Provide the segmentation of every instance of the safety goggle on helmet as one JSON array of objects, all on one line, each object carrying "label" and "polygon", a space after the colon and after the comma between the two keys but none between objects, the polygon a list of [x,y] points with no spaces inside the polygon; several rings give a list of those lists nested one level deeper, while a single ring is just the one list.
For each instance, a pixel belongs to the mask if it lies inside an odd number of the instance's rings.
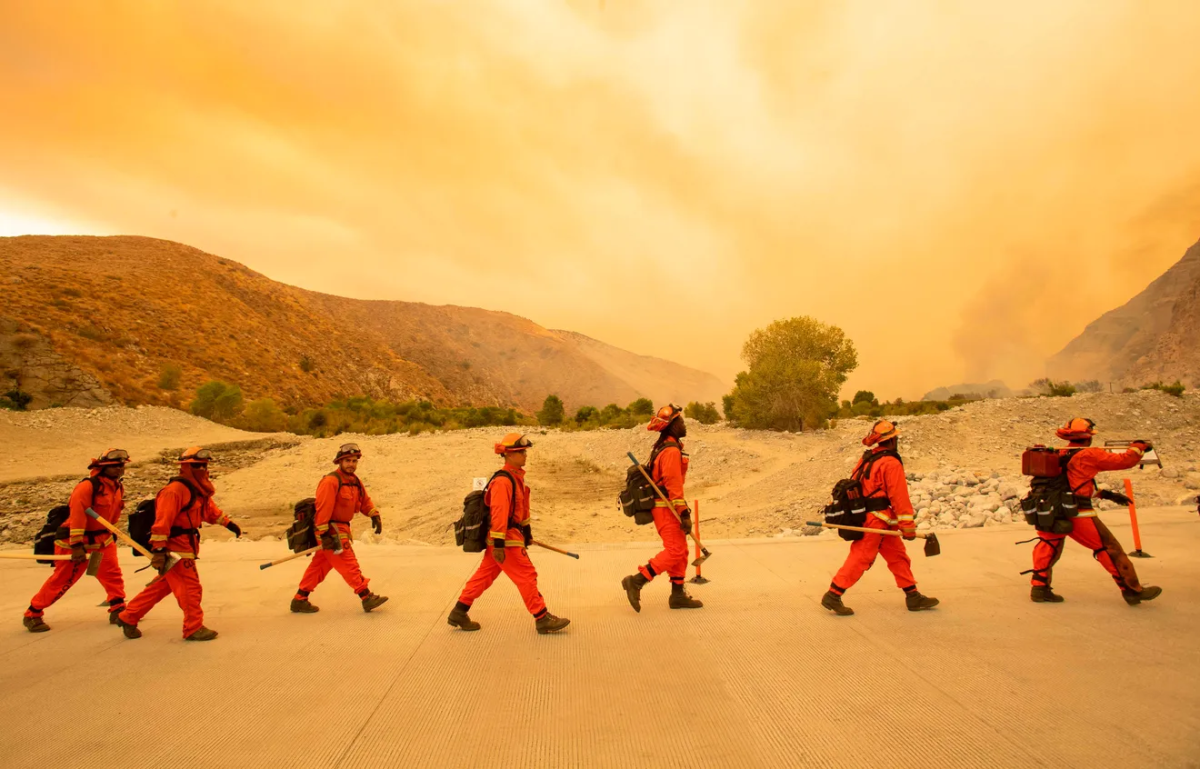
[{"label": "safety goggle on helmet", "polygon": [[362,457],[362,451],[357,443],[347,443],[341,445],[333,461],[335,464],[339,463],[344,459],[348,457]]},{"label": "safety goggle on helmet", "polygon": [[180,464],[205,465],[212,461],[214,457],[211,451],[200,447],[190,447],[182,452],[178,460]]},{"label": "safety goggle on helmet", "polygon": [[533,445],[523,434],[517,433],[509,433],[499,442],[494,445],[494,450],[496,454],[501,455],[524,452]]},{"label": "safety goggle on helmet", "polygon": [[120,449],[107,449],[97,458],[92,460],[88,467],[92,468],[114,466],[123,466],[130,461],[130,456],[127,451]]}]

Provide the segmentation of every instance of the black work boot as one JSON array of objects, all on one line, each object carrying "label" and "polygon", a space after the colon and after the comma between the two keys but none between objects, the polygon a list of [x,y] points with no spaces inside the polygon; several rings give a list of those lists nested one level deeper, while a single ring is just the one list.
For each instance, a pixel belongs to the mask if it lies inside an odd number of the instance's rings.
[{"label": "black work boot", "polygon": [[569,619],[557,617],[547,611],[541,618],[537,619],[535,625],[536,629],[539,634],[546,634],[558,632],[566,628],[570,623]]},{"label": "black work boot", "polygon": [[370,612],[388,601],[388,597],[369,592],[362,596],[362,605],[364,612]]},{"label": "black work boot", "polygon": [[840,616],[849,616],[854,614],[853,609],[844,605],[842,601],[842,597],[831,590],[825,593],[821,601],[822,606]]},{"label": "black work boot", "polygon": [[117,623],[121,628],[124,634],[127,639],[136,639],[142,637],[142,632],[138,629],[137,625],[128,623],[120,619],[120,615],[118,612],[117,617]]},{"label": "black work boot", "polygon": [[1152,600],[1157,597],[1162,593],[1162,588],[1155,586],[1145,586],[1142,591],[1122,590],[1122,596],[1128,605],[1136,605],[1144,601]]},{"label": "black work boot", "polygon": [[686,609],[703,608],[702,602],[689,596],[684,589],[684,585],[672,583],[672,588],[669,600],[669,607],[672,609]]},{"label": "black work boot", "polygon": [[294,613],[315,613],[319,611],[319,608],[312,604],[309,600],[296,598],[295,597],[291,600],[290,607],[290,611]]},{"label": "black work boot", "polygon": [[109,624],[114,625],[119,625],[118,619],[119,611],[109,611]]},{"label": "black work boot", "polygon": [[650,581],[639,571],[632,575],[623,578],[621,584],[626,592],[629,603],[635,611],[640,613],[640,590]]},{"label": "black work boot", "polygon": [[1032,586],[1030,595],[1031,601],[1041,603],[1041,602],[1060,603],[1066,600],[1061,596],[1054,593],[1049,585],[1044,586]]},{"label": "black work boot", "polygon": [[184,639],[187,641],[208,641],[216,639],[218,636],[218,632],[207,628],[207,627],[202,626]]},{"label": "black work boot", "polygon": [[478,631],[481,627],[480,623],[471,620],[468,614],[470,607],[462,602],[457,602],[447,619],[448,624],[466,631]]},{"label": "black work boot", "polygon": [[35,617],[23,617],[23,626],[31,633],[37,633],[49,631],[51,629],[49,625],[45,623],[42,617],[39,616]]},{"label": "black work boot", "polygon": [[939,604],[939,600],[935,598],[923,596],[918,590],[907,592],[905,600],[907,609],[914,612],[933,608]]}]

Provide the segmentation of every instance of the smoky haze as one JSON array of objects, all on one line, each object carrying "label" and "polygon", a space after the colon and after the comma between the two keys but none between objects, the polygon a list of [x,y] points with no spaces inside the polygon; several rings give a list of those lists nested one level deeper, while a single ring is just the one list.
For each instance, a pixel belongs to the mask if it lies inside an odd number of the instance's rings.
[{"label": "smoky haze", "polygon": [[775,319],[804,314],[841,326],[857,344],[861,365],[847,386],[910,399],[935,386],[1000,377],[1016,388],[1044,373],[1043,362],[1105,310],[1125,302],[1177,260],[1200,233],[1200,98],[1200,3],[1131,1],[730,3],[725,0],[344,4],[258,1],[253,3],[0,3],[0,208],[71,230],[166,237],[238,260],[279,281],[346,296],[461,304],[503,310],[733,378],[745,336]]}]

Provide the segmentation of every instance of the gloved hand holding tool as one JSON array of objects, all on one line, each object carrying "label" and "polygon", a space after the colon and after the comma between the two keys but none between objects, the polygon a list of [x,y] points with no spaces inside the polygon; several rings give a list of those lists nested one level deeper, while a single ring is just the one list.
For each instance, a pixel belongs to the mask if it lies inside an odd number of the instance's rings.
[{"label": "gloved hand holding tool", "polygon": [[[828,528],[841,529],[888,536],[899,536],[909,539],[904,532],[891,530],[833,524],[825,522],[808,521],[804,523],[809,526],[816,526]],[[913,529],[909,529],[912,533],[912,538],[925,538],[924,555],[928,557],[940,555],[940,544],[934,532],[918,533]]]},{"label": "gloved hand holding tool", "polygon": [[690,509],[685,508],[684,512],[679,517],[680,529],[686,533],[691,533],[693,530],[693,523]]},{"label": "gloved hand holding tool", "polygon": [[157,570],[160,575],[165,574],[168,569],[168,563],[169,551],[165,549],[153,550],[150,563],[152,567]]},{"label": "gloved hand holding tool", "polygon": [[502,565],[505,561],[506,556],[505,541],[501,539],[498,539],[493,541],[493,556],[497,563]]},{"label": "gloved hand holding tool", "polygon": [[[680,522],[681,528],[691,536],[701,551],[701,555],[692,562],[692,566],[698,566],[711,557],[711,553],[704,547],[692,529],[683,527],[681,515],[675,511],[668,498],[650,476],[631,451],[626,453],[628,457],[651,486],[657,495],[666,503],[667,507]],[[690,522],[690,511],[688,511],[689,518]]]},{"label": "gloved hand holding tool", "polygon": [[[97,521],[106,528],[119,540],[123,542],[149,559],[153,559],[153,554],[126,534],[118,529],[105,519],[98,514],[91,508],[87,508],[85,511],[87,515]],[[160,573],[164,573],[174,566],[179,560],[168,553],[166,559],[165,567]]]},{"label": "gloved hand holding tool", "polygon": [[335,528],[331,527],[330,529],[320,535],[320,540],[322,549],[339,553],[341,552],[340,537],[339,533]]},{"label": "gloved hand holding tool", "polygon": [[240,538],[242,534],[242,531],[238,525],[234,521],[229,521],[225,526],[225,528],[234,534],[236,538]]},{"label": "gloved hand holding tool", "polygon": [[87,559],[84,543],[77,543],[71,546],[71,556],[70,560],[74,562],[81,562]]}]

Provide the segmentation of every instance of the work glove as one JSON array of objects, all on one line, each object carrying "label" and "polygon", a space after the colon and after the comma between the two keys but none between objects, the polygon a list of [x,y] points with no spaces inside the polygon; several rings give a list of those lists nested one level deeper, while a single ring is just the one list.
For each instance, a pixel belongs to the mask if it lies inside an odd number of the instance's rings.
[{"label": "work glove", "polygon": [[225,524],[225,528],[234,534],[236,538],[240,538],[242,531],[238,525],[234,521],[230,521]]},{"label": "work glove", "polygon": [[916,539],[916,528],[901,528],[902,538],[910,541]]},{"label": "work glove", "polygon": [[1152,445],[1144,441],[1133,441],[1130,445],[1131,448],[1136,448],[1140,450],[1143,455],[1153,449]]},{"label": "work glove", "polygon": [[166,573],[169,553],[166,549],[152,550],[151,565],[161,575]]},{"label": "work glove", "polygon": [[375,534],[378,535],[382,534],[382,524],[380,515],[371,516],[371,520],[373,528]]},{"label": "work glove", "polygon": [[520,527],[523,535],[524,545],[527,548],[531,546],[533,541],[531,524],[525,524]]},{"label": "work glove", "polygon": [[71,546],[71,562],[81,562],[87,560],[87,556],[85,550],[85,545],[82,543],[78,543]]},{"label": "work glove", "polygon": [[504,540],[494,540],[493,553],[494,558],[498,564],[503,564],[506,557],[506,553]]},{"label": "work glove", "polygon": [[693,529],[691,514],[690,509],[685,508],[680,515],[680,527],[683,532],[687,533],[691,533]]},{"label": "work glove", "polygon": [[340,538],[336,529],[330,529],[320,535],[320,540],[322,549],[328,551],[337,551],[341,549],[340,544]]},{"label": "work glove", "polygon": [[1107,490],[1103,490],[1098,494],[1099,498],[1108,500],[1123,506],[1128,506],[1132,504],[1132,502],[1129,497],[1119,493]]}]

